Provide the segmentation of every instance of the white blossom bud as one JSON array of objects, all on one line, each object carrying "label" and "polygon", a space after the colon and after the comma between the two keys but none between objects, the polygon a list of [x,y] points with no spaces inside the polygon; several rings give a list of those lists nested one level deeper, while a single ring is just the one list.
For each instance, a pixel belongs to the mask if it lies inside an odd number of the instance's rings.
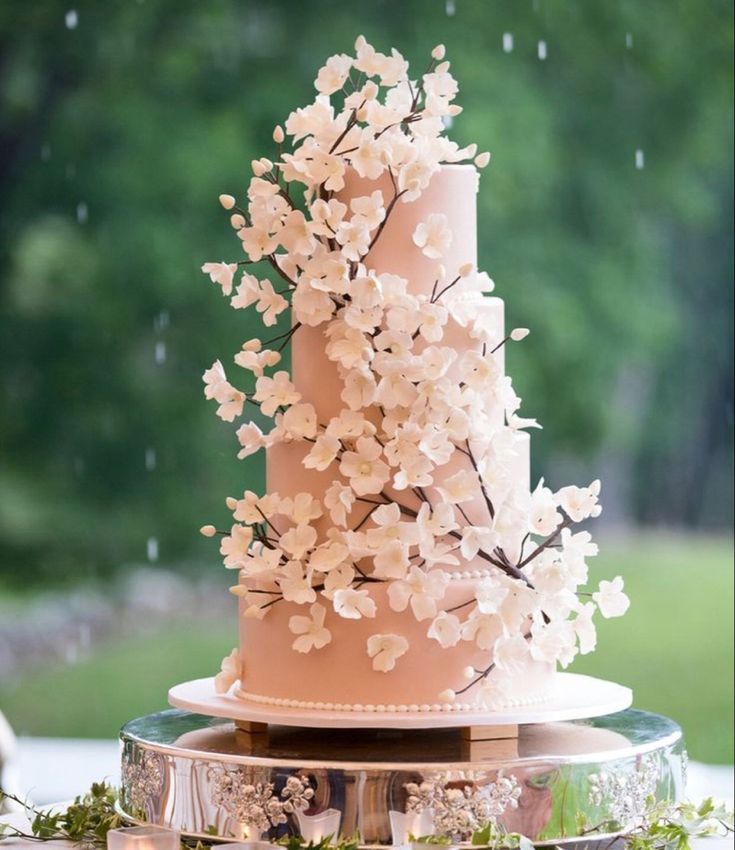
[{"label": "white blossom bud", "polygon": [[216,528],[212,525],[205,525],[200,528],[200,533],[204,536],[209,538],[213,537],[216,533]]},{"label": "white blossom bud", "polygon": [[474,269],[474,265],[471,263],[466,263],[459,267],[459,277],[466,278],[471,275]]},{"label": "white blossom bud", "polygon": [[448,109],[448,113],[451,117],[455,117],[459,115],[463,111],[463,107],[457,104],[451,104]]},{"label": "white blossom bud", "polygon": [[445,61],[436,66],[436,73],[441,74],[448,73],[450,66],[450,61]]},{"label": "white blossom bud", "polygon": [[243,585],[236,585],[229,588],[229,592],[236,596],[246,596],[249,591],[247,587]]},{"label": "white blossom bud", "polygon": [[476,676],[476,672],[477,672],[473,666],[468,666],[463,669],[463,674],[464,678],[468,680],[472,680]]},{"label": "white blossom bud", "polygon": [[474,160],[475,164],[478,168],[485,168],[489,164],[491,156],[489,152],[484,152],[477,155]]},{"label": "white blossom bud", "polygon": [[431,53],[432,58],[437,61],[443,60],[446,52],[444,44],[439,44],[435,46]]},{"label": "white blossom bud", "polygon": [[254,338],[242,344],[242,350],[247,351],[254,352],[258,352],[262,349],[262,344],[260,340],[256,338]]},{"label": "white blossom bud", "polygon": [[361,49],[366,46],[367,42],[363,35],[359,35],[356,39],[354,46],[355,51],[359,51]]},{"label": "white blossom bud", "polygon": [[441,703],[450,704],[454,702],[456,698],[455,692],[451,689],[446,689],[439,694],[438,698]]},{"label": "white blossom bud", "polygon": [[246,221],[244,216],[238,213],[234,213],[230,218],[230,224],[234,229],[238,230],[246,226]]},{"label": "white blossom bud", "polygon": [[268,158],[262,157],[259,161],[267,173],[273,169],[273,164]]},{"label": "white blossom bud", "polygon": [[435,279],[441,281],[446,278],[446,269],[443,264],[439,264],[436,268],[435,275]]},{"label": "white blossom bud", "polygon": [[218,199],[220,204],[225,210],[229,210],[233,208],[235,204],[235,198],[228,194],[221,194]]},{"label": "white blossom bud", "polygon": [[228,509],[232,511],[237,507],[237,500],[233,497],[227,497],[225,503]]},{"label": "white blossom bud", "polygon": [[277,144],[282,144],[285,139],[285,135],[284,131],[280,125],[277,125],[273,131],[273,141]]},{"label": "white blossom bud", "polygon": [[473,143],[468,145],[465,150],[466,150],[467,158],[471,158],[475,157],[477,150],[477,144]]},{"label": "white blossom bud", "polygon": [[253,173],[256,177],[260,177],[268,170],[263,167],[262,161],[256,160],[251,161],[251,168]]},{"label": "white blossom bud", "polygon": [[517,342],[522,340],[529,335],[530,331],[528,328],[516,328],[511,331],[510,336],[511,340]]}]

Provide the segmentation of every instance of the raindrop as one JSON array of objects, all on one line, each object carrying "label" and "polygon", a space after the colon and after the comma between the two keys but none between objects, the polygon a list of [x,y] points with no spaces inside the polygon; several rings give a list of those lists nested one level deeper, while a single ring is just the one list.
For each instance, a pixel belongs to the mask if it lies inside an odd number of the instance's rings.
[{"label": "raindrop", "polygon": [[147,448],[145,451],[145,469],[148,471],[152,471],[156,469],[157,463],[157,456],[155,448]]},{"label": "raindrop", "polygon": [[637,149],[635,152],[635,166],[637,170],[643,170],[645,166],[645,157],[643,149]]},{"label": "raindrop", "polygon": [[547,56],[547,44],[544,40],[539,40],[537,49],[538,59],[542,61],[546,60]]},{"label": "raindrop", "polygon": [[442,121],[444,128],[448,130],[452,128],[453,122],[453,116],[449,115],[442,116]]},{"label": "raindrop", "polygon": [[155,332],[160,332],[167,329],[170,324],[170,313],[166,310],[162,310],[154,317],[153,326]]},{"label": "raindrop", "polygon": [[78,14],[76,10],[72,9],[67,12],[65,16],[65,24],[67,29],[72,30],[76,28],[78,24]]},{"label": "raindrop", "polygon": [[41,158],[43,162],[48,162],[51,157],[51,146],[48,144],[44,144],[41,148]]},{"label": "raindrop", "polygon": [[455,15],[456,11],[456,5],[454,0],[446,0],[445,7],[446,15],[451,17]]},{"label": "raindrop", "polygon": [[509,53],[513,51],[514,45],[514,38],[512,33],[504,33],[502,37],[502,48],[505,53]]},{"label": "raindrop", "polygon": [[156,364],[161,365],[165,363],[167,358],[167,352],[166,343],[163,341],[157,341],[155,345],[154,354],[154,359]]},{"label": "raindrop", "polygon": [[625,37],[625,45],[627,49],[632,49],[634,44],[633,35],[631,32],[626,32]]},{"label": "raindrop", "polygon": [[85,202],[81,202],[77,204],[76,213],[77,220],[79,224],[85,224],[88,219],[88,207]]},{"label": "raindrop", "polygon": [[146,546],[146,550],[148,561],[153,563],[157,561],[159,556],[159,548],[158,539],[154,537],[150,537],[147,541]]}]

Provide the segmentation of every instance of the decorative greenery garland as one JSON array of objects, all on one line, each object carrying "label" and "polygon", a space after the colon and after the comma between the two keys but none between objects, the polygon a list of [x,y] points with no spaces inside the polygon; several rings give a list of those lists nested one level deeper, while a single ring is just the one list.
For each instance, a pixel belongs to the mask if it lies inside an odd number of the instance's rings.
[{"label": "decorative greenery garland", "polygon": [[[0,839],[17,838],[36,841],[65,840],[95,848],[105,848],[108,831],[125,825],[116,807],[117,790],[104,782],[94,784],[86,794],[80,796],[64,811],[37,809],[16,796],[0,789],[0,804],[6,799],[23,807],[30,822],[30,832],[26,832],[0,821]],[[733,812],[708,798],[698,805],[687,802],[674,805],[665,801],[651,806],[644,817],[620,836],[627,850],[689,850],[692,839],[729,834],[734,832]],[[534,843],[524,836],[505,832],[492,823],[472,835],[472,845],[500,850],[533,850]],[[318,842],[305,842],[298,836],[290,836],[273,843],[275,847],[282,847],[286,850],[357,850],[360,844],[359,836],[333,841],[333,836],[328,836]],[[448,836],[424,836],[412,840],[415,845],[428,845],[448,846],[454,843]],[[579,823],[580,834],[594,839],[595,834],[604,834],[606,823],[591,827]],[[200,841],[188,843],[182,840],[182,850],[208,850],[214,843]]]}]

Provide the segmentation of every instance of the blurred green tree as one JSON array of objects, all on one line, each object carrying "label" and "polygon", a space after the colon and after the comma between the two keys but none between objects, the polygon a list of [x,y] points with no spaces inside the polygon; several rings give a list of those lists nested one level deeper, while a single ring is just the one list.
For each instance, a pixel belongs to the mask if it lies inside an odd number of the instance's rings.
[{"label": "blurred green tree", "polygon": [[581,482],[605,471],[609,512],[620,520],[719,527],[731,521],[732,405],[732,5],[724,0],[584,3],[555,0],[405,0],[401,3],[312,0],[111,3],[7,0],[0,9],[0,345],[3,399],[0,426],[0,574],[21,578],[93,573],[145,557],[146,547],[166,560],[213,560],[211,547],[200,548],[195,529],[220,513],[221,496],[262,482],[262,460],[234,461],[233,438],[201,398],[200,373],[218,356],[227,357],[253,330],[224,305],[198,269],[202,262],[236,256],[239,249],[215,200],[220,191],[242,192],[252,157],[269,152],[272,127],[314,95],[310,84],[325,56],[350,48],[359,31],[384,49],[394,44],[420,69],[435,42],[446,43],[466,108],[451,130],[460,143],[475,140],[494,154],[480,193],[480,263],[496,280],[513,325],[529,325],[535,334],[510,354],[511,369],[529,415],[539,415],[548,430],[534,437],[535,467],[553,480],[571,465]]}]

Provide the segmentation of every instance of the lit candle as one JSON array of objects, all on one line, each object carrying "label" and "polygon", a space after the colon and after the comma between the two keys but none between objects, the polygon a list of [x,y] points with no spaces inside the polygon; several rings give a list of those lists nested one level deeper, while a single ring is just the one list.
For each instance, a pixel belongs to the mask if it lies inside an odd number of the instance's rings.
[{"label": "lit candle", "polygon": [[107,850],[180,850],[180,834],[177,830],[151,825],[112,829],[107,834]]}]

